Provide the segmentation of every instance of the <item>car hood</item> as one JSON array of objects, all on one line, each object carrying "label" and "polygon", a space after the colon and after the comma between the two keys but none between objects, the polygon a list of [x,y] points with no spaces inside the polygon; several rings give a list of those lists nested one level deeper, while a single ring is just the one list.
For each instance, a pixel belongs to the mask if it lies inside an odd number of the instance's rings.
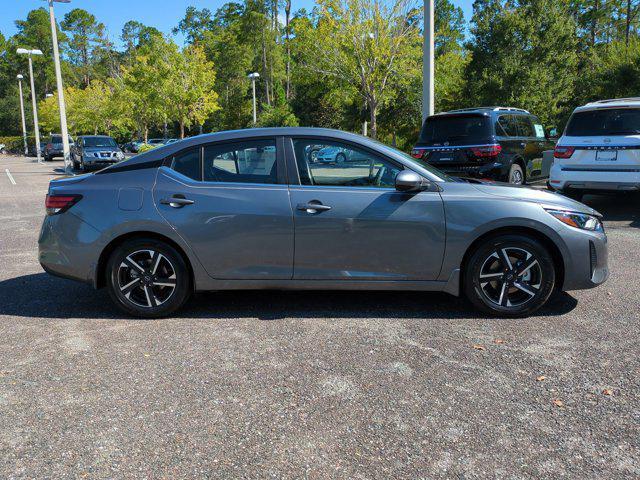
[{"label": "car hood", "polygon": [[594,215],[601,217],[601,214],[588,206],[557,193],[546,190],[541,190],[525,187],[499,183],[482,183],[480,184],[474,184],[473,187],[483,193],[486,194],[537,203],[545,207],[555,208]]}]

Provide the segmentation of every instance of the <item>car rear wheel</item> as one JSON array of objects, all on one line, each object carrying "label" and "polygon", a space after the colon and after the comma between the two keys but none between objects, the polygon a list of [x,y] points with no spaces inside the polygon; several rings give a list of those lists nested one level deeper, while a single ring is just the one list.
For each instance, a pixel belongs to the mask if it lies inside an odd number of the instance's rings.
[{"label": "car rear wheel", "polygon": [[552,256],[542,244],[533,238],[521,235],[502,235],[487,239],[474,251],[466,265],[463,278],[465,295],[479,309],[489,314],[501,316],[525,316],[534,312],[546,303],[554,288],[555,282],[555,271]]},{"label": "car rear wheel", "polygon": [[518,185],[524,184],[524,174],[521,166],[515,163],[510,167],[508,178],[508,183]]},{"label": "car rear wheel", "polygon": [[338,153],[335,158],[336,158],[336,163],[341,164],[345,162],[346,160],[346,156],[342,153]]},{"label": "car rear wheel", "polygon": [[154,239],[137,239],[121,244],[110,256],[106,270],[108,291],[115,304],[126,313],[137,317],[154,318],[166,316],[180,308],[189,298],[191,291],[191,280],[188,268],[182,256],[168,244]]}]

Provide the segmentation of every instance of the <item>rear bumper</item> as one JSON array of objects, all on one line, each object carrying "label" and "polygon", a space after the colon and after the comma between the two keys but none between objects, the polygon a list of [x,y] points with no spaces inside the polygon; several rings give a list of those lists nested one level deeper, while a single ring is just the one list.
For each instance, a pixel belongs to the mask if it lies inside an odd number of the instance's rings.
[{"label": "rear bumper", "polygon": [[501,162],[494,162],[487,164],[478,165],[477,163],[453,164],[445,162],[427,162],[439,170],[451,176],[468,177],[501,181],[505,180],[508,177],[509,167]]},{"label": "rear bumper", "polygon": [[579,170],[568,166],[558,165],[554,165],[551,170],[549,184],[553,189],[558,190],[602,191],[619,192],[640,190],[640,167],[637,169],[622,169],[614,171],[610,169],[600,168],[595,167],[591,170]]},{"label": "rear bumper", "polygon": [[59,215],[45,216],[38,240],[38,260],[44,270],[49,273],[61,277],[81,281],[93,285],[95,277],[94,272],[97,264],[98,254],[101,250],[99,243],[101,233],[69,211]]}]

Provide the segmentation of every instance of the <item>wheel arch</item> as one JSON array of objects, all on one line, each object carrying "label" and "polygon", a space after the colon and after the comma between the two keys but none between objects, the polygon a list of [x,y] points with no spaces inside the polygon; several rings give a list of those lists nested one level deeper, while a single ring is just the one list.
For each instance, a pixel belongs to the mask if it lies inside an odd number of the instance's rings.
[{"label": "wheel arch", "polygon": [[164,242],[176,250],[182,257],[188,269],[191,281],[192,288],[195,288],[195,274],[189,257],[181,246],[176,242],[170,238],[160,233],[149,231],[135,231],[125,233],[115,238],[105,246],[100,255],[98,261],[95,271],[95,275],[94,284],[96,288],[103,288],[106,284],[105,273],[108,260],[112,252],[120,245],[129,240],[143,238],[148,238]]},{"label": "wheel arch", "polygon": [[464,273],[470,258],[477,248],[485,241],[490,238],[502,235],[517,234],[531,237],[543,244],[549,251],[552,257],[556,276],[556,289],[560,291],[564,283],[565,273],[565,265],[563,256],[559,247],[550,237],[543,232],[534,228],[525,226],[503,226],[485,232],[476,238],[469,246],[465,252],[460,267],[460,280],[459,287],[461,292],[463,289]]}]

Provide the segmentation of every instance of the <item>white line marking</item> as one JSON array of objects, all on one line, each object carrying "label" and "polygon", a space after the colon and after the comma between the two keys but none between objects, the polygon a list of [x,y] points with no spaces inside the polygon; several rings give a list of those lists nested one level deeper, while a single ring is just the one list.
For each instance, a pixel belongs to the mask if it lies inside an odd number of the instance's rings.
[{"label": "white line marking", "polygon": [[16,183],[13,177],[8,168],[6,169],[5,170],[6,174],[8,177],[10,181],[13,185],[16,185]]}]

